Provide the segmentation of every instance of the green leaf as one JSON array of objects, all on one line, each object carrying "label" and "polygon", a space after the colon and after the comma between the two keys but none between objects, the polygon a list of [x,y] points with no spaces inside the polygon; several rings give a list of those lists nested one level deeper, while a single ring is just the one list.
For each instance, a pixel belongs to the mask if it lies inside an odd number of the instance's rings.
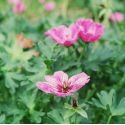
[{"label": "green leaf", "polygon": [[86,118],[88,118],[86,111],[81,108],[85,106],[85,104],[82,104],[80,105],[76,108],[75,108],[70,105],[66,103],[65,104],[65,108],[69,110],[66,111],[66,115],[65,113],[64,118],[67,118],[71,116],[76,113],[77,113],[83,117]]},{"label": "green leaf", "polygon": [[35,99],[37,92],[37,90],[33,90],[35,91],[30,92],[32,91],[26,91],[25,93],[25,90],[22,94],[21,92],[20,94],[19,98],[20,96],[20,101],[23,102],[23,105],[24,103],[29,110],[29,112],[31,115],[34,110],[35,104]]},{"label": "green leaf", "polygon": [[44,42],[43,40],[42,43],[40,40],[39,44],[40,50],[43,55],[48,59],[52,59],[53,54],[55,46],[56,46],[56,42],[55,44],[52,39],[48,38],[46,38]]},{"label": "green leaf", "polygon": [[64,115],[64,119],[66,119],[70,117],[76,113],[75,110],[71,109],[73,110],[67,110]]},{"label": "green leaf", "polygon": [[97,106],[98,107],[102,108],[106,110],[107,108],[107,106],[109,106],[111,110],[111,106],[112,108],[114,105],[114,108],[116,104],[116,100],[115,97],[116,99],[115,94],[115,90],[112,89],[108,94],[106,91],[102,91],[99,93],[97,93],[98,99],[100,100],[98,100],[94,98],[92,100],[93,104]]},{"label": "green leaf", "polygon": [[5,36],[1,33],[0,34],[0,42],[3,42],[5,40]]},{"label": "green leaf", "polygon": [[15,90],[18,86],[17,82],[16,84],[15,82],[12,78],[11,73],[9,73],[9,72],[5,74],[5,85],[13,95],[15,92]]},{"label": "green leaf", "polygon": [[6,119],[5,114],[1,114],[3,115],[0,115],[0,124],[4,124],[5,122],[5,117]]},{"label": "green leaf", "polygon": [[70,105],[66,103],[65,102],[64,107],[68,109],[72,109],[74,108]]},{"label": "green leaf", "polygon": [[94,98],[92,98],[92,103],[90,104],[93,104],[97,107],[106,109],[105,108],[103,105],[103,104],[100,103],[99,100],[98,100]]},{"label": "green leaf", "polygon": [[54,110],[52,111],[48,113],[47,113],[49,117],[55,121],[55,122],[59,124],[60,123],[64,123],[64,122],[61,112],[63,112],[58,110]]},{"label": "green leaf", "polygon": [[116,107],[112,109],[112,112],[113,116],[121,115],[125,115],[125,97],[121,99],[119,103]]},{"label": "green leaf", "polygon": [[82,116],[82,117],[87,118],[88,118],[86,111],[81,108],[76,108],[76,112]]},{"label": "green leaf", "polygon": [[37,111],[33,111],[30,118],[32,122],[36,123],[40,123],[42,119],[41,116],[43,116],[45,113]]},{"label": "green leaf", "polygon": [[12,78],[19,81],[26,80],[26,79],[25,75],[13,72],[11,74]]},{"label": "green leaf", "polygon": [[115,90],[111,89],[113,90],[109,90],[111,91],[108,93],[105,91],[101,91],[101,92],[97,94],[98,98],[98,99],[93,98],[92,100],[92,104],[93,104],[97,107],[107,110],[108,110],[108,106],[110,110],[110,112],[112,115],[113,116],[125,115],[125,97],[121,99],[119,103],[117,105],[116,100],[116,94]]},{"label": "green leaf", "polygon": [[20,124],[20,122],[23,118],[24,117],[24,113],[20,111],[19,114],[15,114],[12,122],[14,124]]}]

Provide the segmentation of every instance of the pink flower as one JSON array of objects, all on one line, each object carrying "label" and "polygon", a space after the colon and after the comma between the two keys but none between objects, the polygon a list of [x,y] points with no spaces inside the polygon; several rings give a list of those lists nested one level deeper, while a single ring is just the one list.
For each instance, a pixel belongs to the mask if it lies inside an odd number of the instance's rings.
[{"label": "pink flower", "polygon": [[112,22],[122,22],[124,19],[124,15],[123,14],[119,12],[115,12],[114,14],[113,12],[109,18]]},{"label": "pink flower", "polygon": [[15,5],[13,8],[13,12],[15,13],[19,13],[17,14],[22,13],[24,12],[26,8],[24,3],[20,2],[16,4]]},{"label": "pink flower", "polygon": [[53,94],[57,96],[62,96],[62,97],[66,96],[70,96],[71,95],[75,92],[82,88],[85,84],[89,82],[90,78],[88,75],[83,72],[79,74],[75,75],[68,79],[68,75],[62,71],[58,71],[53,74],[55,75],[49,75],[45,77],[45,78],[47,82],[41,82],[41,81],[37,83],[37,87],[42,91],[44,91],[44,92]]},{"label": "pink flower", "polygon": [[45,31],[45,35],[49,36],[50,37],[56,42],[62,45],[66,46],[70,46],[76,42],[78,38],[78,34],[79,32],[75,24],[70,25],[69,27],[67,27],[63,25],[56,27],[51,29],[46,32]]},{"label": "pink flower", "polygon": [[53,2],[49,2],[45,3],[44,7],[46,11],[48,11],[49,12],[54,10],[55,8],[55,3]]},{"label": "pink flower", "polygon": [[102,24],[93,22],[93,20],[89,19],[78,19],[76,22],[77,27],[78,25],[79,31],[79,37],[85,42],[94,42],[100,39],[104,32],[104,26]]},{"label": "pink flower", "polygon": [[8,3],[16,4],[21,2],[21,0],[8,0]]},{"label": "pink flower", "polygon": [[39,0],[40,3],[43,4],[45,3],[45,0]]}]

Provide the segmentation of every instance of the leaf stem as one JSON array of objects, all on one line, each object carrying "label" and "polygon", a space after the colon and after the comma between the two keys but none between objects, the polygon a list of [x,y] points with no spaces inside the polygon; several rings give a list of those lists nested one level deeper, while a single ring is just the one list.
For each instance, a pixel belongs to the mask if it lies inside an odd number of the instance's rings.
[{"label": "leaf stem", "polygon": [[110,123],[112,116],[113,115],[110,115],[107,121],[107,124],[111,124]]},{"label": "leaf stem", "polygon": [[76,113],[75,120],[75,124],[77,124],[77,115]]}]

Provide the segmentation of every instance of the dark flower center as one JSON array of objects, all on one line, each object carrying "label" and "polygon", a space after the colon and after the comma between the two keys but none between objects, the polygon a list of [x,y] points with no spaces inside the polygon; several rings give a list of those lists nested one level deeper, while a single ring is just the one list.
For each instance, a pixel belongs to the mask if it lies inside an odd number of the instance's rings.
[{"label": "dark flower center", "polygon": [[69,85],[65,82],[64,81],[63,86],[59,85],[58,87],[58,91],[61,92],[66,93],[70,90],[70,86],[67,86]]}]

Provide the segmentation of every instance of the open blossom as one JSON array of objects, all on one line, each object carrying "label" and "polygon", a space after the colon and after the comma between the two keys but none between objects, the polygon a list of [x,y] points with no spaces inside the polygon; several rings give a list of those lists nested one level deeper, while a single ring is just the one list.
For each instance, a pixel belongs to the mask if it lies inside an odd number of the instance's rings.
[{"label": "open blossom", "polygon": [[78,33],[79,33],[78,29],[75,24],[70,25],[69,27],[67,27],[63,25],[56,27],[51,29],[46,32],[45,31],[45,35],[49,36],[51,38],[56,42],[62,45],[66,46],[70,46],[76,42],[78,38]]},{"label": "open blossom", "polygon": [[49,12],[54,10],[55,8],[55,3],[53,2],[48,2],[44,4],[44,6],[45,10]]},{"label": "open blossom", "polygon": [[15,5],[13,8],[13,12],[15,13],[19,13],[17,14],[22,13],[24,12],[26,8],[24,3],[22,2],[20,2],[16,4]]},{"label": "open blossom", "polygon": [[66,96],[70,96],[71,95],[75,92],[79,90],[81,88],[87,83],[89,82],[90,78],[88,75],[83,72],[79,74],[75,75],[70,78],[68,78],[68,75],[62,71],[58,71],[53,74],[55,75],[49,75],[45,77],[45,80],[48,82],[41,82],[41,81],[37,83],[37,87],[42,91],[44,91],[44,92],[53,94],[57,96],[62,96],[62,97]]},{"label": "open blossom", "polygon": [[89,19],[78,19],[76,22],[77,27],[78,25],[79,31],[79,37],[85,42],[94,42],[100,39],[104,32],[104,26],[102,24],[93,22],[93,20]]},{"label": "open blossom", "polygon": [[115,12],[114,14],[113,12],[109,18],[112,22],[122,22],[124,19],[124,15],[123,14],[119,12]]}]

